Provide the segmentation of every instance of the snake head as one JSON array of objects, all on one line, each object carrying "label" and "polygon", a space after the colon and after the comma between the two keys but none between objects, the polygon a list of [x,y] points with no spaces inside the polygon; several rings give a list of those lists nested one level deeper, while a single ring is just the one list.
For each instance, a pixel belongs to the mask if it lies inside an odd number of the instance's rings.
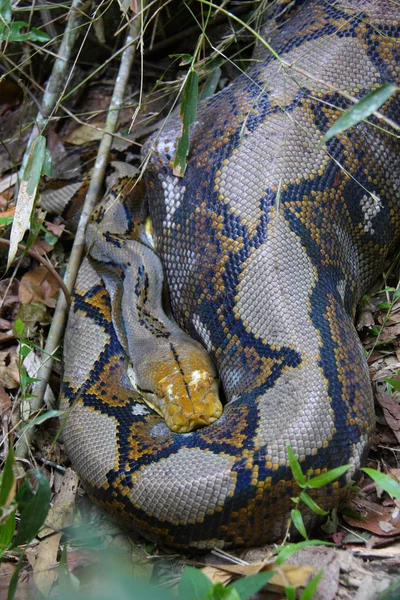
[{"label": "snake head", "polygon": [[[141,363],[140,370],[142,377],[137,377],[135,386],[147,404],[163,417],[167,426],[175,433],[188,433],[202,427],[212,424],[221,416],[223,409],[218,390],[219,384],[215,367],[203,348],[195,342],[191,340],[190,349],[184,348],[178,354],[175,348],[164,360],[151,363],[148,359]],[[145,385],[139,385],[145,378]]]},{"label": "snake head", "polygon": [[170,374],[159,382],[157,394],[164,406],[162,414],[168,427],[175,433],[187,433],[215,422],[221,415],[223,410],[218,391],[218,379],[207,370],[197,369],[191,372],[189,376],[183,377],[181,373]]}]

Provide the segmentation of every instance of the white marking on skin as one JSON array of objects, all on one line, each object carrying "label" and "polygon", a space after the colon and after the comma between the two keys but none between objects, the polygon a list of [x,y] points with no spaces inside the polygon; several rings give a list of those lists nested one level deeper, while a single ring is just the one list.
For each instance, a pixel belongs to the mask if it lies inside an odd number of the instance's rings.
[{"label": "white marking on skin", "polygon": [[145,405],[137,403],[133,407],[132,405],[131,411],[134,416],[142,415],[146,415],[150,414],[150,412],[146,407]]},{"label": "white marking on skin", "polygon": [[382,208],[382,204],[380,198],[374,193],[369,194],[365,194],[360,202],[360,206],[363,213],[364,221],[364,232],[372,234],[376,232],[373,228],[373,220],[378,214]]}]

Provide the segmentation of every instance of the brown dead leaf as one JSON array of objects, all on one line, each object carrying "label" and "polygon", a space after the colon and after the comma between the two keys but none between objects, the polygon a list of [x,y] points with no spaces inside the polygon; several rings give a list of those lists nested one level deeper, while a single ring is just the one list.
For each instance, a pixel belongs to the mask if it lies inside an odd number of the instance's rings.
[{"label": "brown dead leaf", "polygon": [[56,306],[54,296],[58,293],[59,289],[58,281],[55,278],[45,267],[41,265],[32,271],[25,273],[20,282],[19,289],[19,298],[22,304],[30,304],[34,302],[39,302],[43,303],[47,306],[52,307]]},{"label": "brown dead leaf", "polygon": [[390,395],[381,393],[377,393],[376,398],[379,404],[382,408],[386,422],[393,432],[399,443],[400,441],[400,406],[395,397]]},{"label": "brown dead leaf", "polygon": [[288,585],[299,587],[304,587],[315,574],[317,570],[314,566],[302,565],[292,565],[287,563],[278,567],[273,562],[258,562],[245,565],[236,564],[222,565],[208,565],[202,570],[213,583],[222,583],[227,584],[239,576],[243,577],[253,575],[263,571],[275,570],[275,573],[267,584],[275,588],[281,589]]},{"label": "brown dead leaf", "polygon": [[389,326],[385,327],[382,332],[379,339],[384,340],[394,338],[395,338],[400,335],[400,323],[396,323],[396,324]]},{"label": "brown dead leaf", "polygon": [[43,256],[50,252],[52,250],[53,250],[54,246],[46,242],[45,240],[41,239],[36,239],[34,243],[33,243],[31,247],[35,252],[41,256]]},{"label": "brown dead leaf", "polygon": [[45,226],[48,231],[59,237],[61,236],[65,228],[65,224],[61,222],[62,221],[57,219],[54,223],[49,222],[45,221]]},{"label": "brown dead leaf", "polygon": [[11,407],[11,399],[7,392],[5,390],[3,386],[0,386],[0,416],[3,416]]},{"label": "brown dead leaf", "polygon": [[7,389],[13,389],[19,385],[19,380],[18,359],[15,347],[7,351],[0,352],[0,385]]},{"label": "brown dead leaf", "polygon": [[69,571],[72,572],[99,563],[100,559],[96,553],[86,549],[79,549],[68,552],[67,557],[67,566]]},{"label": "brown dead leaf", "polygon": [[227,572],[223,567],[221,568],[217,566],[208,565],[200,570],[214,583],[221,583],[225,585],[229,584],[235,577],[232,573]]},{"label": "brown dead leaf", "polygon": [[387,507],[372,502],[364,498],[357,498],[349,503],[349,507],[353,510],[360,513],[364,520],[359,519],[345,515],[342,516],[348,525],[368,531],[378,536],[387,536],[400,535],[400,512],[395,506]]},{"label": "brown dead leaf", "polygon": [[65,142],[75,145],[79,146],[91,141],[97,140],[101,140],[103,136],[102,128],[104,128],[104,121],[96,122],[92,121],[91,126],[86,125],[82,125],[75,129],[65,140]]}]

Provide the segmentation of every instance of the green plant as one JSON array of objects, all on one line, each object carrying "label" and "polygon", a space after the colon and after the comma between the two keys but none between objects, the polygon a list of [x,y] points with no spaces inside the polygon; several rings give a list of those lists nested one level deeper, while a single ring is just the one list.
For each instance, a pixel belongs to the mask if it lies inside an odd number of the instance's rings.
[{"label": "green plant", "polygon": [[[47,516],[50,504],[50,487],[46,477],[38,468],[26,475],[17,492],[14,471],[14,454],[11,446],[6,459],[1,473],[0,496],[0,562],[7,551],[13,551],[19,555],[18,564],[10,581],[8,593],[8,600],[12,600],[15,594],[19,573],[23,563],[24,551],[22,547],[32,541],[43,525]],[[17,526],[16,513],[20,514]]]},{"label": "green plant", "polygon": [[[24,21],[12,21],[12,7],[11,0],[0,0],[0,43],[5,41],[14,42],[23,42],[27,41],[44,43],[50,40],[50,37],[44,32],[35,28],[29,28],[29,24]],[[30,29],[24,33],[22,30],[25,29]]]},{"label": "green plant", "polygon": [[287,450],[291,471],[296,482],[301,489],[300,495],[291,499],[296,506],[291,512],[291,521],[296,528],[306,541],[309,539],[299,507],[302,503],[318,515],[325,516],[329,514],[328,512],[319,507],[307,492],[307,490],[317,489],[329,484],[343,475],[352,465],[345,465],[331,470],[312,478],[307,478],[303,473],[300,464],[295,455],[291,447],[287,445]]},{"label": "green plant", "polygon": [[200,571],[191,567],[186,567],[183,573],[179,586],[179,600],[245,600],[260,590],[268,581],[274,575],[273,571],[263,572],[240,579],[226,586],[221,583],[214,584]]},{"label": "green plant", "polygon": [[395,498],[400,500],[400,484],[391,477],[374,469],[370,468],[363,468],[362,471],[366,473],[369,477],[385,491]]}]

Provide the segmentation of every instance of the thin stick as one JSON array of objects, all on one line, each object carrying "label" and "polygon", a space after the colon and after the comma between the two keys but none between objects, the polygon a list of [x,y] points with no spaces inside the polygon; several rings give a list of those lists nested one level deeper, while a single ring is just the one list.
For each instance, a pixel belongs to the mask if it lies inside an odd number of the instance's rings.
[{"label": "thin stick", "polygon": [[[85,201],[64,279],[67,288],[71,291],[73,287],[84,252],[84,239],[87,223],[97,201],[101,194],[108,156],[111,146],[114,132],[117,128],[120,110],[124,96],[135,54],[136,43],[139,38],[141,29],[141,21],[138,17],[132,24],[132,28],[126,39],[124,52],[121,57],[121,62],[113,93],[105,126],[105,132],[101,141],[88,192]],[[66,304],[64,296],[60,296],[55,311],[43,354],[45,358],[38,372],[37,376],[40,381],[33,387],[31,402],[31,411],[39,410],[42,405],[45,392],[52,368],[53,360],[52,356],[58,348],[65,326],[67,315]],[[15,452],[16,457],[24,457],[28,455],[29,447],[33,437],[35,428],[30,426],[23,434],[18,441]]]},{"label": "thin stick", "polygon": [[[50,262],[42,257],[42,256],[33,249],[29,248],[22,244],[18,244],[18,248],[19,250],[28,254],[43,265],[52,275],[57,281],[64,294],[67,308],[68,312],[71,305],[71,298],[70,293],[63,280]],[[10,241],[5,239],[0,238],[0,244],[3,245],[10,246]]]},{"label": "thin stick", "polygon": [[82,13],[83,0],[73,0],[69,13],[66,27],[60,47],[57,54],[58,56],[54,63],[51,75],[46,86],[42,101],[41,108],[36,116],[36,120],[30,135],[19,172],[19,181],[22,181],[29,155],[32,144],[45,128],[48,122],[49,118],[59,99],[59,92],[67,71],[68,66],[74,44],[79,31],[79,25]]}]

